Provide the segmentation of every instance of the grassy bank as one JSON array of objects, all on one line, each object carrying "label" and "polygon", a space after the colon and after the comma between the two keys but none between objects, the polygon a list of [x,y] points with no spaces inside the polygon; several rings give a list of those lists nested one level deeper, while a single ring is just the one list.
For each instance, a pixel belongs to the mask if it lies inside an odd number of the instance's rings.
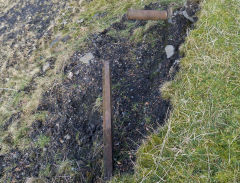
[{"label": "grassy bank", "polygon": [[169,119],[164,127],[160,129],[153,135],[140,147],[134,176],[120,179],[116,178],[113,182],[212,182],[240,182],[240,128],[239,124],[240,120],[240,26],[240,1],[236,0],[208,0],[202,2],[202,8],[197,25],[195,30],[191,31],[182,49],[185,54],[185,58],[181,60],[181,68],[174,81],[165,84],[161,89],[165,98],[170,98],[173,108]]}]

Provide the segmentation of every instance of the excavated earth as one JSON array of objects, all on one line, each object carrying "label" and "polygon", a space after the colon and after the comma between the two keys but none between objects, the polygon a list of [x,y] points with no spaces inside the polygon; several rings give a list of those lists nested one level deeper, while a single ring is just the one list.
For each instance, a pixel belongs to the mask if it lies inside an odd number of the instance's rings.
[{"label": "excavated earth", "polygon": [[[106,60],[110,60],[112,73],[113,111],[113,127],[114,169],[115,173],[132,173],[136,151],[144,138],[163,124],[171,107],[169,101],[162,100],[160,88],[163,83],[172,79],[177,71],[181,56],[178,50],[184,39],[189,28],[193,28],[193,23],[182,15],[183,11],[187,9],[188,14],[194,15],[199,6],[188,6],[176,10],[173,18],[172,23],[163,22],[155,23],[146,30],[141,41],[136,42],[131,39],[136,29],[146,26],[147,21],[128,21],[124,15],[121,20],[99,34],[91,35],[88,40],[87,47],[74,53],[64,69],[65,77],[61,83],[53,84],[51,90],[45,92],[41,103],[37,110],[50,112],[46,121],[35,121],[32,126],[30,136],[33,145],[24,151],[13,149],[10,153],[0,156],[0,178],[4,176],[5,182],[24,182],[31,177],[39,177],[46,182],[102,182],[102,149],[103,145],[102,138],[102,63]],[[50,137],[50,142],[43,148],[33,146],[40,136]],[[175,49],[174,54],[168,59],[165,49],[167,45],[172,45]],[[121,32],[125,31],[129,22],[133,26],[128,30],[129,36],[123,37]],[[161,7],[159,4],[151,4],[144,9],[155,9]],[[82,63],[82,59],[85,54],[92,57],[87,63]],[[59,172],[59,162],[66,162]]]}]

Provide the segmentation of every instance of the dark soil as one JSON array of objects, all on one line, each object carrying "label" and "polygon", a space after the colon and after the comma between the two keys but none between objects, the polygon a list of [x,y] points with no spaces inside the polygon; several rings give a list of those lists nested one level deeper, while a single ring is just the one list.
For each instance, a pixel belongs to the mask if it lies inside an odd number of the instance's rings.
[{"label": "dark soil", "polygon": [[[160,86],[165,82],[172,79],[179,66],[175,62],[181,58],[178,48],[184,41],[187,29],[193,26],[191,22],[178,13],[184,10],[180,8],[173,19],[173,24],[161,23],[153,25],[145,32],[142,42],[137,43],[133,42],[130,38],[135,29],[146,25],[147,21],[132,21],[133,27],[129,30],[130,37],[121,37],[121,32],[125,30],[129,21],[123,16],[122,20],[99,34],[91,36],[88,42],[88,48],[83,51],[78,51],[72,56],[64,70],[66,76],[62,83],[58,84],[53,84],[52,89],[46,92],[40,105],[37,111],[48,111],[49,115],[46,121],[36,121],[33,125],[30,137],[35,144],[40,135],[50,137],[50,141],[44,148],[35,146],[22,152],[16,149],[3,157],[0,157],[0,178],[4,167],[5,178],[13,182],[24,182],[27,177],[42,177],[45,181],[52,182],[101,182],[102,178],[102,124],[101,105],[98,104],[102,97],[102,61],[107,60],[111,61],[112,75],[113,107],[113,119],[114,167],[115,173],[129,173],[133,172],[133,162],[135,162],[135,155],[136,151],[143,139],[163,124],[171,107],[169,102],[162,99],[160,90]],[[80,59],[86,52],[91,52],[95,57],[88,65],[81,62]],[[166,45],[173,45],[176,51],[172,57],[168,60],[165,51]],[[151,4],[146,9],[155,9],[159,7],[159,4]],[[62,162],[68,162],[66,166],[59,172]],[[120,34],[112,35],[111,31],[116,31]],[[196,11],[198,7],[193,6],[192,10]],[[175,71],[170,73],[171,70]]]}]

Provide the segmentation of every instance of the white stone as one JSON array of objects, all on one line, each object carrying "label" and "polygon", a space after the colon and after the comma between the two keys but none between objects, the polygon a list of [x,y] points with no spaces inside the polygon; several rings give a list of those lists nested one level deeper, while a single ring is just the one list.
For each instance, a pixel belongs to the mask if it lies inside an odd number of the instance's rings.
[{"label": "white stone", "polygon": [[174,55],[175,51],[175,50],[174,46],[170,45],[167,45],[165,48],[166,54],[168,59],[172,57]]},{"label": "white stone", "polygon": [[84,22],[84,19],[79,19],[81,20],[77,20],[77,24],[78,22],[79,24]]},{"label": "white stone", "polygon": [[90,64],[89,63],[93,58],[94,60],[94,55],[90,52],[84,55],[84,56],[80,58],[80,61],[86,64]]},{"label": "white stone", "polygon": [[63,137],[67,140],[70,140],[71,138],[72,137],[68,134],[65,136]]},{"label": "white stone", "polygon": [[45,65],[44,64],[42,68],[43,72],[46,72],[50,67],[50,63],[48,61]]},{"label": "white stone", "polygon": [[73,76],[73,74],[74,73],[70,72],[67,77],[67,78],[71,80]]}]

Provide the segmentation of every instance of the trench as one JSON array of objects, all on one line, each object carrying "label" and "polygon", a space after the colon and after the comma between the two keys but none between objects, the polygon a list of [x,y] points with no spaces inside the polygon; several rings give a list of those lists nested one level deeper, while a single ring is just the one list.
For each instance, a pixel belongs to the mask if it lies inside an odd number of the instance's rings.
[{"label": "trench", "polygon": [[[179,68],[179,62],[182,56],[179,51],[179,47],[184,41],[188,29],[193,28],[193,23],[181,13],[186,10],[192,17],[198,11],[198,4],[179,8],[175,12],[171,24],[164,22],[132,21],[127,20],[125,15],[119,22],[112,24],[109,28],[98,34],[90,36],[87,47],[74,53],[64,69],[65,77],[62,83],[54,84],[52,88],[44,94],[42,101],[37,111],[49,111],[47,121],[34,121],[30,137],[35,143],[40,136],[47,136],[51,139],[46,147],[42,148],[33,147],[23,152],[16,149],[4,157],[5,167],[12,167],[5,170],[8,179],[24,182],[27,177],[40,177],[50,182],[102,182],[102,149],[103,145],[102,138],[102,63],[105,59],[110,61],[112,73],[113,122],[113,148],[114,174],[133,173],[136,159],[136,151],[146,137],[155,132],[157,128],[163,125],[168,116],[171,106],[170,102],[162,99],[160,88],[164,83],[173,79]],[[144,9],[165,9],[167,5],[161,5],[157,3],[152,3]],[[168,58],[165,50],[167,45],[174,47],[174,53]],[[88,63],[82,63],[83,55],[93,55]],[[64,167],[61,171],[57,171],[62,163],[65,162]],[[48,174],[41,173],[48,169]]]}]

